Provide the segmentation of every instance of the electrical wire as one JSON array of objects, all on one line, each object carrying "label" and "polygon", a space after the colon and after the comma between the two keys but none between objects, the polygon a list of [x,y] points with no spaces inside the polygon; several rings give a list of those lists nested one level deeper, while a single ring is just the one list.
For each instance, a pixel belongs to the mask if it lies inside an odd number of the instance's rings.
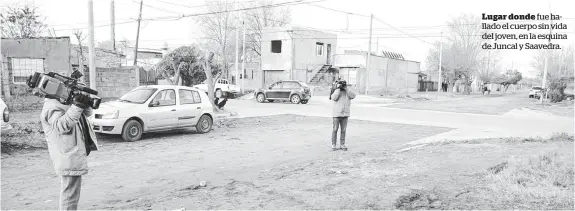
[{"label": "electrical wire", "polygon": [[[142,3],[142,5],[156,10],[172,14],[176,13],[180,13],[181,12],[176,12],[171,10],[167,10],[162,8],[154,7],[156,6],[150,6],[152,5]],[[132,2],[139,5],[142,2],[140,2],[133,0],[132,1]]]},{"label": "electrical wire", "polygon": [[326,7],[313,4],[308,4],[308,5],[324,9],[333,11],[343,13],[350,15],[360,16],[361,17],[365,17],[369,18],[371,16],[359,14],[345,11],[338,10],[336,9],[328,8]]},{"label": "electrical wire", "polygon": [[[211,15],[229,12],[240,11],[244,11],[263,8],[272,7],[287,6],[292,5],[307,4],[311,2],[307,2],[303,0],[298,0],[294,1],[286,2],[276,4],[272,4],[245,8],[240,9],[228,10],[214,12],[202,13],[190,14],[178,16],[161,17],[151,18],[144,18],[140,20],[145,21],[160,21],[170,19],[173,21],[188,17],[194,17],[207,15]],[[56,31],[67,31],[71,30],[84,29],[85,27],[80,28],[62,29],[53,30]],[[117,23],[115,24],[118,25],[137,22],[137,20],[133,20],[125,22]],[[95,26],[94,28],[109,26],[112,24],[104,24],[106,25]],[[312,2],[322,2],[327,0],[317,0]]]},{"label": "electrical wire", "polygon": [[[174,3],[160,0],[155,0],[155,1],[167,4],[183,7],[192,8],[196,8],[212,6],[209,4],[199,5],[191,6],[187,5],[179,4]],[[259,0],[253,0],[249,1],[243,1],[240,3],[254,2],[261,1]],[[214,4],[217,5],[223,5],[228,3],[223,3],[225,4]]]},{"label": "electrical wire", "polygon": [[188,14],[184,14],[180,16],[174,16],[158,17],[146,19],[144,20],[157,20],[168,19],[172,18],[177,20],[188,17],[192,17],[209,15],[213,15],[223,13],[240,11],[244,11],[263,8],[272,7],[286,6],[293,5],[306,4],[327,1],[325,0],[319,0],[311,1],[307,2],[303,0],[294,0],[296,1],[292,1],[275,4],[264,5],[260,6],[243,8],[237,9],[228,10],[212,12],[202,13]]},{"label": "electrical wire", "polygon": [[374,19],[379,21],[392,28],[396,29],[396,30],[405,34],[416,39],[426,43],[434,45],[433,44],[433,43],[426,41],[417,37],[413,36],[412,35],[397,28],[396,28],[393,26],[378,18],[374,16],[372,16],[373,18]]}]

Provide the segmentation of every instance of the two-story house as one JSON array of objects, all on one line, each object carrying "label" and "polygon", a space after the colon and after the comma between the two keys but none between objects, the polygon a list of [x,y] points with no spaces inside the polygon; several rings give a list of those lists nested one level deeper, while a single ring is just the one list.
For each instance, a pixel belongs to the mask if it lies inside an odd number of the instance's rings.
[{"label": "two-story house", "polygon": [[333,74],[329,73],[332,65],[337,45],[337,35],[317,30],[299,27],[288,26],[290,27],[283,27],[267,28],[262,31],[261,46],[261,53],[262,87],[279,80],[297,80],[312,84],[317,83],[333,81]]}]

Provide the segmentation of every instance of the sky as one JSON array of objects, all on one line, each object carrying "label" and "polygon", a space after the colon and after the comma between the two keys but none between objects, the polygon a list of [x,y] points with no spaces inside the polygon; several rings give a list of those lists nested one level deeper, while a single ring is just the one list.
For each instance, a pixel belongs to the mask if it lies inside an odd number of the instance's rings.
[{"label": "sky", "polygon": [[[425,60],[432,43],[440,39],[441,32],[447,22],[465,13],[481,17],[481,13],[492,14],[527,14],[547,13],[560,14],[564,19],[560,21],[568,25],[568,40],[552,42],[560,44],[575,44],[575,1],[571,0],[393,0],[325,0],[315,3],[290,6],[292,25],[328,30],[338,33],[338,53],[348,50],[367,50],[369,41],[370,14],[375,17],[372,24],[373,31],[372,50],[386,50],[403,54],[406,59],[422,62],[422,70],[425,70]],[[38,6],[49,27],[54,28],[57,36],[72,36],[74,29],[81,29],[87,33],[88,19],[88,0],[0,0],[0,9],[10,5],[32,3]],[[166,41],[170,47],[194,43],[203,36],[198,26],[198,20],[192,17],[177,20],[163,21],[142,21],[140,33],[140,48],[160,49]],[[143,19],[201,13],[206,12],[205,0],[144,0]],[[139,0],[115,0],[116,41],[127,39],[134,43],[136,38],[137,24],[132,21],[138,18]],[[110,39],[110,10],[111,0],[94,0],[95,43]],[[526,50],[508,50],[503,53],[502,66],[517,69],[527,76],[533,76],[532,68],[530,64],[534,51]],[[273,3],[290,2],[294,0],[277,0]]]}]

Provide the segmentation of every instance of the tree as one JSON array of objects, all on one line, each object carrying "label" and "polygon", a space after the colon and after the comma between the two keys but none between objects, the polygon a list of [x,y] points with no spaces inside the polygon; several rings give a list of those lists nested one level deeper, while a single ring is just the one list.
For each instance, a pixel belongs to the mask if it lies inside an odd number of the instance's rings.
[{"label": "tree", "polygon": [[[482,39],[480,35],[486,32],[477,26],[481,23],[478,17],[468,14],[455,18],[448,22],[448,26],[445,32],[445,40],[443,44],[442,73],[442,78],[451,85],[454,85],[457,80],[461,80],[465,86],[464,93],[469,94],[472,82],[479,74],[478,70],[485,51],[481,50]],[[428,68],[434,68],[437,72],[438,62],[439,43],[436,43],[428,56]]]},{"label": "tree", "polygon": [[534,57],[531,64],[533,68],[537,71],[540,79],[543,77],[545,64],[545,56],[549,56],[548,57],[547,86],[550,90],[549,94],[552,102],[560,102],[564,96],[564,91],[570,83],[573,83],[574,77],[574,59],[573,61],[574,46],[571,45],[560,50],[540,50]]},{"label": "tree", "polygon": [[234,3],[227,0],[210,0],[205,2],[209,12],[216,14],[207,15],[198,17],[198,22],[202,31],[207,38],[207,39],[202,46],[211,52],[214,52],[218,62],[222,64],[224,77],[228,79],[229,73],[229,66],[235,59],[234,55],[235,53],[235,42],[234,30],[239,30],[239,23],[233,20],[239,19],[237,18],[236,13],[228,12],[221,12],[235,9],[234,8]]},{"label": "tree", "polygon": [[[78,46],[77,52],[79,56],[78,57],[79,62],[78,60],[79,69],[80,73],[84,74],[84,64],[85,58],[83,52],[83,41],[84,41],[86,37],[81,30],[75,30],[74,33],[73,33],[77,40],[78,44],[79,48]],[[83,76],[82,79],[84,78]]]},{"label": "tree", "polygon": [[522,73],[516,70],[507,70],[502,74],[500,74],[495,77],[494,82],[495,82],[504,86],[505,88],[504,92],[505,90],[506,92],[509,86],[510,85],[515,85],[520,81],[522,80]]},{"label": "tree", "polygon": [[259,0],[251,3],[249,7],[258,7],[258,9],[249,10],[245,12],[245,20],[246,26],[250,33],[246,34],[247,39],[246,42],[246,50],[254,54],[259,58],[261,55],[261,44],[262,32],[264,28],[269,27],[277,27],[284,26],[290,23],[291,19],[291,11],[289,7],[266,7],[264,6],[274,4],[274,0]]},{"label": "tree", "polygon": [[10,38],[27,38],[38,37],[42,35],[47,26],[44,22],[46,18],[40,15],[37,7],[29,4],[21,6],[7,6],[6,9],[2,10],[0,14],[1,28],[3,36]]},{"label": "tree", "polygon": [[545,56],[548,56],[548,64],[547,79],[550,81],[559,80],[562,78],[568,78],[574,76],[574,62],[573,60],[574,46],[568,46],[560,50],[541,50],[536,53],[532,60],[531,65],[535,70],[540,78],[543,76],[545,63],[544,64]]},{"label": "tree", "polygon": [[[192,46],[182,46],[175,49],[168,53],[156,66],[156,70],[170,83],[175,85],[180,83],[184,86],[192,86],[200,83],[206,80],[204,68],[202,52],[198,47]],[[212,72],[212,76],[216,76],[221,72],[220,67],[212,63],[211,64],[210,68]]]}]

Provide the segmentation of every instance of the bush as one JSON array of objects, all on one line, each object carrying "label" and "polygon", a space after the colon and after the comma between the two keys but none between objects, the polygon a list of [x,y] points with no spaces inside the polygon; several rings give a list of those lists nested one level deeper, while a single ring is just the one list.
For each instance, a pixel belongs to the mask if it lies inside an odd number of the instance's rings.
[{"label": "bush", "polygon": [[561,90],[555,89],[552,90],[548,92],[550,93],[548,93],[550,101],[553,103],[561,102],[563,99],[563,93],[562,95]]}]

